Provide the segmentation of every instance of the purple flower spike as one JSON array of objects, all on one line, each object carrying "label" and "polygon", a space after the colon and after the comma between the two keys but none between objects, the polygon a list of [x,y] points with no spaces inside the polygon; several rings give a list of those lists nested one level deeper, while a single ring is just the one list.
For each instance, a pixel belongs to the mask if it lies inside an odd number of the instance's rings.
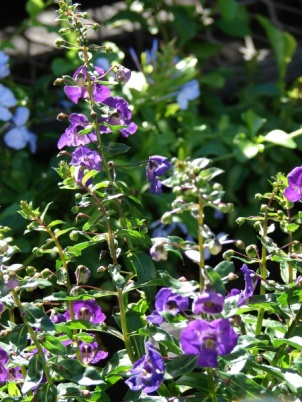
[{"label": "purple flower spike", "polygon": [[284,191],[284,195],[289,201],[294,202],[295,202],[302,199],[302,166],[293,169],[288,175],[288,181],[289,185]]},{"label": "purple flower spike", "polygon": [[[90,149],[90,148],[83,146],[79,146],[81,147],[76,148],[72,154],[72,158],[69,165],[73,165],[76,167],[75,172],[75,177],[77,181],[82,181],[84,174],[84,169],[101,171],[99,170],[101,169],[100,164],[102,159],[98,152]],[[85,184],[86,186],[91,183],[92,179],[88,179]]]},{"label": "purple flower spike", "polygon": [[[128,104],[123,98],[117,97],[110,97],[104,100],[103,104],[108,106],[112,110],[109,116],[105,118],[100,119],[100,123],[105,122],[113,126],[118,125],[128,126],[119,130],[121,132],[122,136],[127,138],[129,135],[133,135],[137,130],[137,125],[131,121],[132,114]],[[100,129],[102,133],[107,134],[105,133],[110,133],[113,131],[109,127],[101,125]]]},{"label": "purple flower spike", "polygon": [[[108,352],[101,350],[97,341],[95,340],[91,342],[87,343],[80,340],[79,344],[79,348],[82,360],[82,363],[86,365],[91,364],[95,364],[104,359],[108,357]],[[95,339],[95,335],[89,333],[88,335],[93,336]]]},{"label": "purple flower spike", "polygon": [[218,319],[211,322],[208,322],[202,319],[198,319],[189,323],[187,327],[182,332],[180,340],[183,351],[187,354],[198,355],[197,364],[201,367],[209,367],[216,368],[218,365],[218,355],[224,355],[230,353],[237,344],[238,336],[235,332],[227,319]]},{"label": "purple flower spike", "polygon": [[[86,82],[87,76],[87,72],[86,67],[82,66],[77,69],[73,75],[73,79],[75,80],[78,85],[76,86],[65,86],[64,90],[68,98],[74,103],[78,103],[79,98],[89,99],[89,95]],[[106,98],[110,96],[110,89],[106,86],[97,83],[93,83],[92,89],[94,101],[99,102],[103,102]],[[96,78],[100,77],[105,73],[102,69],[96,66],[94,74],[98,77]],[[96,77],[91,76],[91,81],[95,81]]]},{"label": "purple flower spike", "polygon": [[217,293],[213,290],[206,290],[196,298],[193,302],[192,306],[192,310],[194,314],[199,314],[203,313],[210,314],[217,314],[221,313],[223,308],[224,302],[224,297],[220,294]]},{"label": "purple flower spike", "polygon": [[149,192],[159,195],[162,193],[162,184],[160,180],[158,180],[158,177],[166,173],[169,168],[171,167],[171,163],[168,160],[168,158],[161,156],[155,155],[150,157],[149,158],[149,162],[146,169],[147,180],[152,183],[151,184],[149,190]]},{"label": "purple flower spike", "polygon": [[[104,321],[107,317],[103,313],[100,306],[92,299],[88,299],[90,300],[85,300],[73,301],[73,310],[75,319],[80,320],[78,319],[83,319],[88,321],[94,324],[99,324]],[[71,320],[69,308],[64,314],[66,320]]]},{"label": "purple flower spike", "polygon": [[150,315],[146,317],[149,322],[156,324],[162,323],[163,319],[160,313],[164,311],[169,311],[171,314],[176,315],[181,311],[185,311],[189,306],[189,302],[188,298],[179,295],[168,288],[163,288],[159,290],[156,296],[155,304],[155,308],[154,312]]},{"label": "purple flower spike", "polygon": [[76,147],[81,145],[85,145],[98,139],[93,131],[91,133],[83,135],[78,135],[78,132],[86,128],[89,122],[86,116],[81,114],[73,113],[67,118],[71,124],[65,131],[60,138],[58,142],[58,148],[61,149],[66,146],[72,146]]},{"label": "purple flower spike", "polygon": [[253,296],[255,288],[256,288],[258,282],[258,278],[256,277],[255,276],[255,272],[252,270],[248,269],[247,265],[243,264],[241,268],[242,273],[243,271],[245,283],[245,287],[243,291],[241,291],[237,289],[232,289],[230,293],[225,297],[228,298],[234,296],[239,295],[238,302],[238,307],[244,305],[246,301],[248,301],[249,298]]},{"label": "purple flower spike", "polygon": [[131,390],[135,391],[142,390],[148,394],[153,392],[157,390],[161,384],[163,380],[165,367],[162,357],[155,349],[151,343],[146,342],[147,354],[145,355],[134,363],[133,367],[130,371],[131,377],[125,381]]}]

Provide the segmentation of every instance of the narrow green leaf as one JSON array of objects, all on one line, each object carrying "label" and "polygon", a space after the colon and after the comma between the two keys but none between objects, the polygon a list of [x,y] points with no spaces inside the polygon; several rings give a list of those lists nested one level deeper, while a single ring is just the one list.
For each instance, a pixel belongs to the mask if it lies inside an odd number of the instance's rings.
[{"label": "narrow green leaf", "polygon": [[25,378],[24,383],[21,390],[23,394],[25,394],[29,391],[31,390],[39,384],[42,379],[45,363],[45,357],[39,353],[35,353],[31,358],[28,365],[27,374]]}]

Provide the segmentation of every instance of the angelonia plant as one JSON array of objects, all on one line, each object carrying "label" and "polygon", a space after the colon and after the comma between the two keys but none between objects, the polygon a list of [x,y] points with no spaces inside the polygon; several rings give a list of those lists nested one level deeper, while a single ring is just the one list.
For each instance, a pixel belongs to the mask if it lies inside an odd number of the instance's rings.
[{"label": "angelonia plant", "polygon": [[[2,401],[170,401],[300,400],[302,393],[302,279],[302,245],[299,240],[302,214],[298,208],[302,195],[302,167],[296,167],[287,177],[281,173],[270,179],[271,191],[255,197],[262,202],[258,216],[238,218],[238,225],[253,225],[257,234],[257,244],[244,245],[242,241],[216,236],[208,224],[207,215],[214,212],[219,215],[231,212],[234,206],[224,201],[224,191],[216,178],[224,172],[206,158],[189,159],[169,158],[159,152],[134,167],[144,170],[146,184],[155,204],[166,194],[170,195],[171,205],[161,218],[161,236],[151,238],[148,234],[148,212],[144,209],[142,189],[133,190],[133,185],[123,173],[129,166],[119,164],[118,156],[128,151],[127,140],[129,136],[141,135],[127,99],[112,95],[112,85],[124,85],[130,78],[132,72],[125,66],[115,65],[106,71],[92,63],[92,53],[110,53],[110,48],[89,44],[86,30],[99,28],[69,0],[59,0],[58,19],[65,23],[58,46],[78,49],[79,65],[73,76],[58,77],[54,85],[61,85],[76,111],[69,114],[62,111],[57,119],[68,122],[64,133],[58,136],[60,191],[74,191],[73,224],[69,225],[60,219],[49,220],[48,213],[51,202],[43,209],[23,199],[20,205],[20,213],[28,222],[25,235],[37,236],[37,245],[31,252],[46,262],[42,270],[15,261],[18,250],[6,227],[0,227],[0,306],[1,322],[0,345],[0,395]],[[171,234],[171,227],[177,223],[183,226],[182,217],[188,215],[193,222],[194,230],[185,229],[186,238]],[[92,250],[98,249],[97,273],[82,263],[82,257]],[[179,262],[179,277],[163,269],[169,258]],[[71,32],[76,35],[77,45],[65,40],[64,35]],[[207,265],[209,254],[219,261],[214,267]],[[115,73],[115,82],[107,80],[109,72]],[[75,108],[81,103],[85,113]],[[230,243],[235,248],[223,250]]]}]

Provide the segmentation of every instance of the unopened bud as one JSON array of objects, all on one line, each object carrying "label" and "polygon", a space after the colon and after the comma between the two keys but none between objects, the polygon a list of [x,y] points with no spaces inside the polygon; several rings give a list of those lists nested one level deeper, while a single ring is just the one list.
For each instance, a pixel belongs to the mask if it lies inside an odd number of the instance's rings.
[{"label": "unopened bud", "polygon": [[64,113],[59,113],[61,114],[58,114],[56,119],[59,121],[61,121],[66,118],[69,118],[67,117],[69,116]]},{"label": "unopened bud", "polygon": [[79,237],[79,232],[75,230],[74,230],[70,232],[69,237],[72,241],[77,241]]},{"label": "unopened bud", "polygon": [[231,250],[226,250],[228,251],[224,252],[222,256],[223,258],[224,259],[228,261],[232,260],[231,259],[234,255],[235,254],[234,250],[230,249]]},{"label": "unopened bud", "polygon": [[245,223],[246,219],[247,218],[241,217],[240,217],[236,219],[236,223],[240,226],[241,226]]},{"label": "unopened bud", "polygon": [[53,85],[59,85],[63,83],[64,81],[64,79],[62,78],[57,78],[53,83]]},{"label": "unopened bud", "polygon": [[100,24],[96,23],[95,22],[92,26],[92,29],[96,31],[98,31],[100,28]]},{"label": "unopened bud", "polygon": [[76,278],[76,281],[77,285],[82,284],[83,284],[87,283],[90,277],[90,271],[87,267],[83,265],[79,265],[76,270],[75,274]]},{"label": "unopened bud", "polygon": [[260,221],[256,221],[254,224],[254,227],[258,232],[262,230],[262,226]]},{"label": "unopened bud", "polygon": [[58,38],[55,42],[55,46],[59,47],[60,48],[62,46],[66,43],[65,40],[59,39]]},{"label": "unopened bud", "polygon": [[167,224],[171,224],[172,222],[172,214],[168,212],[167,212],[163,214],[161,220],[162,223]]},{"label": "unopened bud", "polygon": [[255,199],[257,200],[261,200],[262,198],[262,194],[258,193],[256,194],[255,195]]},{"label": "unopened bud", "polygon": [[28,266],[26,269],[26,274],[31,277],[31,276],[35,275],[36,271],[36,269],[32,266]]},{"label": "unopened bud", "polygon": [[258,254],[258,249],[256,245],[252,244],[252,245],[247,246],[245,250],[247,256],[251,258],[256,258]]},{"label": "unopened bud", "polygon": [[227,277],[228,280],[230,281],[238,279],[238,276],[234,273],[229,273]]},{"label": "unopened bud", "polygon": [[108,268],[104,266],[100,266],[97,270],[98,273],[101,273],[106,271],[107,269]]}]

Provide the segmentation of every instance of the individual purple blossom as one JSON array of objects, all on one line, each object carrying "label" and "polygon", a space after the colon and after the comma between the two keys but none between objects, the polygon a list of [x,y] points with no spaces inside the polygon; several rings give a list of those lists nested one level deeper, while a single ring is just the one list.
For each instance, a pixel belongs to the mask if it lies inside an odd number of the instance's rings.
[{"label": "individual purple blossom", "polygon": [[[88,300],[83,300],[73,301],[72,308],[73,308],[74,318],[78,320],[82,319],[90,322],[94,324],[99,324],[104,321],[106,317],[101,308],[92,298]],[[69,308],[63,315],[65,316],[66,320],[71,320],[70,312]]]},{"label": "individual purple blossom", "polygon": [[288,182],[289,186],[284,190],[284,196],[291,202],[295,202],[302,199],[302,166],[293,169],[288,175]]},{"label": "individual purple blossom", "polygon": [[[72,154],[72,158],[69,165],[75,165],[75,177],[78,182],[82,181],[84,174],[84,169],[91,170],[95,170],[100,171],[101,167],[100,164],[102,160],[98,152],[90,149],[90,148],[84,146],[80,146],[75,149]],[[92,179],[90,178],[83,184],[88,185],[91,183]]]},{"label": "individual purple blossom", "polygon": [[119,65],[116,72],[116,80],[120,83],[126,83],[130,80],[131,76],[131,70],[121,65]]},{"label": "individual purple blossom", "polygon": [[0,79],[7,77],[10,73],[10,70],[8,65],[9,57],[9,56],[2,51],[0,51]]},{"label": "individual purple blossom", "polygon": [[164,372],[165,368],[164,363],[162,356],[158,353],[152,344],[146,341],[147,353],[145,355],[135,362],[131,370],[130,371],[131,377],[124,382],[129,386],[129,388],[134,391],[143,390],[147,394],[154,392],[159,388],[163,380],[164,376]]},{"label": "individual purple blossom", "polygon": [[245,285],[245,286],[244,290],[232,289],[230,293],[228,294],[226,298],[239,295],[238,302],[238,307],[242,306],[249,298],[253,296],[255,288],[256,288],[258,282],[258,278],[256,277],[255,276],[255,272],[252,270],[248,269],[247,264],[242,264],[244,265],[240,268],[244,275]]},{"label": "individual purple blossom", "polygon": [[36,147],[37,136],[33,133],[27,129],[26,124],[29,117],[30,112],[28,108],[22,106],[17,108],[14,116],[12,120],[14,125],[4,136],[4,141],[6,145],[16,150],[23,149],[28,143],[32,153],[35,153]]},{"label": "individual purple blossom", "polygon": [[[79,98],[89,99],[89,94],[87,86],[87,70],[85,66],[80,66],[73,75],[73,78],[77,84],[76,86],[65,86],[64,90],[68,98],[74,103],[78,103]],[[99,102],[103,102],[106,98],[110,96],[110,90],[107,86],[93,82],[98,78],[104,76],[104,72],[100,67],[95,67],[94,76],[91,76],[91,80],[93,83],[92,88],[92,92],[94,101]]]},{"label": "individual purple blossom", "polygon": [[185,110],[188,108],[189,101],[197,99],[200,95],[200,90],[198,81],[195,79],[190,81],[189,81],[182,86],[179,90],[176,98],[177,102],[179,105],[180,109]]},{"label": "individual purple blossom", "polygon": [[20,281],[19,281],[18,277],[14,274],[10,274],[12,275],[4,275],[4,281],[6,288],[10,289],[14,289],[19,286]]},{"label": "individual purple blossom", "polygon": [[100,349],[100,347],[98,343],[95,339],[95,334],[88,333],[88,335],[92,336],[94,339],[92,342],[83,342],[81,339],[79,342],[79,350],[81,355],[82,363],[86,365],[91,364],[95,364],[104,359],[108,357],[108,352]]},{"label": "individual purple blossom", "polygon": [[230,353],[237,344],[238,336],[227,319],[220,319],[222,318],[209,322],[202,319],[198,319],[190,322],[186,328],[181,333],[180,341],[183,351],[187,354],[198,355],[197,364],[201,367],[209,367],[216,368],[218,365],[218,356]]},{"label": "individual purple blossom", "polygon": [[61,149],[66,146],[72,146],[76,147],[81,145],[85,145],[89,143],[98,140],[94,131],[93,131],[88,134],[79,135],[78,132],[84,129],[88,126],[89,122],[87,117],[82,114],[72,113],[68,118],[70,125],[61,136],[58,142],[58,148]]},{"label": "individual purple blossom", "polygon": [[223,296],[212,289],[208,290],[206,290],[201,293],[198,297],[193,300],[192,306],[192,310],[195,315],[203,313],[210,314],[217,314],[221,313],[223,308],[224,302],[224,298]]},{"label": "individual purple blossom", "polygon": [[0,120],[4,121],[5,122],[9,121],[12,117],[12,114],[8,109],[12,107],[16,106],[17,102],[11,90],[0,84]]},{"label": "individual purple blossom", "polygon": [[184,297],[172,291],[171,289],[165,287],[160,289],[156,296],[155,301],[155,310],[149,315],[146,318],[148,321],[154,324],[160,324],[163,322],[163,318],[161,315],[161,313],[168,310],[171,314],[176,315],[181,311],[185,311],[189,305],[189,301],[188,297]]},{"label": "individual purple blossom", "polygon": [[106,134],[107,133],[111,133],[112,131],[108,126],[102,125],[102,121],[103,122],[107,123],[113,126],[128,126],[120,129],[119,130],[124,138],[134,134],[137,130],[138,126],[133,122],[131,120],[132,114],[127,101],[120,97],[109,97],[102,103],[110,108],[110,112],[108,117],[102,118],[99,120],[101,125],[100,129],[102,133]]},{"label": "individual purple blossom", "polygon": [[169,168],[171,167],[171,163],[169,161],[167,157],[159,156],[160,155],[155,155],[150,157],[149,156],[149,161],[146,168],[146,172],[147,180],[152,183],[151,184],[149,188],[149,192],[159,195],[162,193],[162,184],[160,180],[158,180],[158,177],[161,176],[166,173]]},{"label": "individual purple blossom", "polygon": [[165,249],[163,245],[164,244],[154,244],[150,249],[150,253],[151,257],[154,261],[167,260],[168,256],[168,253]]},{"label": "individual purple blossom", "polygon": [[20,368],[21,367],[7,368],[6,365],[9,359],[9,357],[7,353],[4,349],[0,348],[0,384],[6,384],[8,380],[14,382],[18,379],[24,378],[23,377],[21,373]]}]

